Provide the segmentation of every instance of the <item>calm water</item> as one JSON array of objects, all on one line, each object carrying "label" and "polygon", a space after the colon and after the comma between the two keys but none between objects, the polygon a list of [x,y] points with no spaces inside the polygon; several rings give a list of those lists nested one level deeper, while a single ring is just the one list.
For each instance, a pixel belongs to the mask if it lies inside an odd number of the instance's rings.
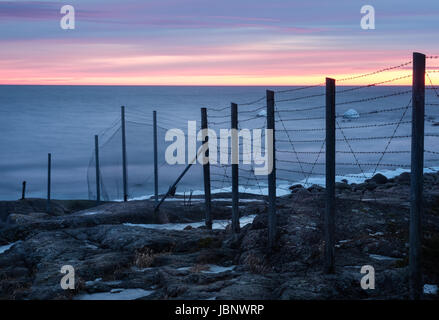
[{"label": "calm water", "polygon": [[[27,197],[44,197],[46,192],[47,153],[52,153],[53,168],[52,177],[52,197],[60,199],[83,199],[89,197],[88,178],[93,185],[94,167],[88,168],[94,149],[94,135],[100,132],[101,160],[104,187],[111,198],[121,198],[121,161],[119,120],[121,104],[126,106],[129,192],[131,198],[152,194],[152,129],[152,110],[157,110],[159,123],[163,129],[159,129],[159,163],[163,164],[165,147],[164,134],[166,128],[180,128],[186,132],[187,120],[200,120],[200,107],[220,108],[229,106],[232,101],[238,103],[253,101],[265,95],[265,87],[168,87],[44,86],[0,86],[0,126],[2,134],[0,140],[0,199],[16,199],[21,196],[21,182],[26,179],[28,187]],[[293,119],[324,117],[324,108],[305,112],[280,112],[283,122],[277,121],[277,150],[293,151],[292,146],[288,141],[319,140],[324,138],[324,119],[289,121]],[[319,142],[296,142],[293,147],[299,154],[280,152],[278,168],[285,170],[323,172],[324,153],[315,162],[317,154],[305,155],[304,151],[318,152],[322,146]],[[337,113],[342,114],[352,107],[361,113],[388,108],[404,107],[409,103],[410,93],[369,102],[359,102],[337,106]],[[356,126],[399,121],[404,110],[366,115],[354,121],[340,121],[340,126]],[[338,95],[337,102],[357,100],[411,89],[406,87],[383,87],[366,89]],[[384,150],[388,140],[367,140],[355,142],[350,146],[343,142],[338,143],[337,150],[348,151]],[[393,133],[395,126],[383,126],[372,128],[345,129],[347,137],[385,136]],[[182,182],[178,192],[202,190],[201,168],[197,164]],[[309,99],[276,103],[278,110],[289,110],[324,105],[324,95]],[[338,166],[338,173],[374,172],[374,166],[350,166],[346,163],[356,162],[351,154],[340,153],[337,160],[347,164]],[[160,191],[164,192],[184,167],[163,165],[160,171]],[[240,114],[240,120],[251,119],[240,123],[241,128],[255,128],[265,126],[265,117],[252,119],[259,111]],[[229,128],[229,109],[220,112],[208,111],[210,122],[228,122],[211,126],[217,128]],[[324,87],[275,95],[278,100],[323,93]],[[387,154],[381,163],[408,165],[410,154]],[[279,170],[277,177],[286,184],[304,179],[304,174]],[[219,176],[225,172],[223,168],[213,168],[213,188],[227,187],[227,178]],[[395,139],[390,145],[388,150],[410,150],[410,139]],[[241,182],[251,189],[263,186],[264,178],[257,187],[256,180],[242,178]],[[359,162],[370,163],[377,162],[379,155],[360,155]],[[434,150],[437,145],[437,137],[426,137],[426,149]],[[265,106],[263,99],[253,105],[240,107],[241,111],[253,110]],[[410,134],[410,124],[401,124],[396,135]],[[426,122],[426,133],[438,133],[439,129]],[[433,120],[439,113],[435,109],[427,107],[427,113]],[[429,153],[426,157],[428,166],[439,165]],[[289,130],[316,128],[313,131],[283,131],[283,125]],[[436,99],[428,89],[427,102]],[[412,112],[408,111],[403,121],[410,120]],[[397,169],[397,167],[380,167],[380,169]],[[301,162],[291,164],[285,161]],[[319,163],[314,166],[306,163]],[[337,138],[344,138],[339,133]],[[277,90],[286,88],[271,88]]]}]

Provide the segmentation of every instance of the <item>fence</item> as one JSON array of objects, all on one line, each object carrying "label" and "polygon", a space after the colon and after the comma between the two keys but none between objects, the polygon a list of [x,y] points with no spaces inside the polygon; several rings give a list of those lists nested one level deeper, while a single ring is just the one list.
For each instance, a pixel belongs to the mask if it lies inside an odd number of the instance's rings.
[{"label": "fence", "polygon": [[[161,112],[148,114],[138,109],[122,108],[121,118],[117,120],[106,130],[98,135],[103,144],[99,145],[97,136],[95,142],[96,147],[91,158],[87,175],[90,199],[102,200],[154,199],[157,209],[167,196],[175,195],[177,185],[187,188],[192,197],[195,188],[205,195],[207,228],[212,226],[211,193],[230,192],[232,201],[231,216],[232,230],[239,233],[239,195],[246,192],[267,196],[269,224],[268,247],[273,251],[276,240],[276,197],[290,193],[292,184],[300,184],[306,187],[325,185],[326,205],[324,214],[325,272],[334,273],[334,220],[336,205],[336,182],[363,182],[381,172],[391,176],[406,171],[411,173],[410,256],[410,282],[412,298],[420,298],[422,287],[420,261],[423,176],[424,170],[438,171],[439,152],[435,151],[439,129],[434,110],[438,107],[439,90],[432,81],[439,72],[439,66],[426,68],[426,62],[438,62],[439,57],[415,53],[411,61],[365,74],[355,75],[336,80],[327,78],[325,83],[266,91],[266,95],[247,102],[235,102],[228,106],[201,108],[201,127],[218,131],[223,128],[241,130],[245,128],[262,129],[262,139],[267,139],[265,129],[273,129],[273,169],[267,177],[257,176],[253,164],[216,164],[208,162],[202,166],[194,166],[188,156],[188,164],[170,165],[165,162],[159,163],[157,159],[164,159],[164,151],[157,142],[165,140],[168,129],[177,127],[187,119],[170,114],[171,121],[161,117]],[[240,159],[253,154],[243,143],[248,137],[240,137],[232,130],[231,146],[227,149]],[[188,127],[187,139],[196,138],[196,127]],[[201,143],[209,145],[211,137],[203,134]],[[408,78],[413,80],[412,88],[401,86]],[[197,149],[197,143],[188,143],[188,149]],[[210,158],[208,147],[200,156]],[[49,174],[48,197],[48,211],[50,203],[50,178]],[[219,160],[224,155],[221,151],[216,155]],[[200,113],[193,117],[189,120],[200,119]],[[159,200],[159,192],[166,195]],[[365,192],[358,199],[364,200]],[[154,161],[148,164],[152,154]],[[423,123],[429,124],[426,131]]]}]

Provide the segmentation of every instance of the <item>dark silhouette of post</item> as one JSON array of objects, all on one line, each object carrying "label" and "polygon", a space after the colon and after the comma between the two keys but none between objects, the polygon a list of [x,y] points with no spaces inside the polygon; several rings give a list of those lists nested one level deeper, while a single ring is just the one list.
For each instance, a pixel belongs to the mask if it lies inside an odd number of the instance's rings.
[{"label": "dark silhouette of post", "polygon": [[[271,141],[272,145],[272,153],[268,155],[268,162],[272,164],[272,171],[268,175],[268,196],[269,200],[268,217],[268,244],[270,252],[274,248],[275,244],[276,234],[276,183],[275,148],[275,122],[274,99],[274,92],[270,90],[266,90],[267,114],[267,129],[272,130],[273,134],[272,133],[273,140]],[[270,149],[266,146],[266,153]]]},{"label": "dark silhouette of post", "polygon": [[51,198],[51,153],[48,153],[48,170],[47,189],[47,193],[46,212],[49,213],[50,213],[51,208],[50,204]]},{"label": "dark silhouette of post", "polygon": [[122,152],[123,172],[123,194],[124,201],[125,203],[128,199],[127,186],[127,182],[126,151],[126,137],[125,116],[125,108],[123,105],[121,108],[121,113],[122,133]]},{"label": "dark silhouette of post", "polygon": [[95,159],[96,179],[96,205],[99,205],[100,203],[100,173],[99,154],[99,146],[98,135],[95,135]]},{"label": "dark silhouette of post", "polygon": [[157,115],[156,111],[153,111],[153,136],[154,142],[153,140],[154,150],[154,186],[155,204],[157,207],[158,201],[159,203],[158,186],[158,155],[157,134]]},{"label": "dark silhouette of post", "polygon": [[232,132],[231,137],[231,146],[232,154],[231,159],[232,165],[232,229],[234,233],[239,233],[240,229],[239,214],[239,178],[238,163],[239,159],[238,126],[238,108],[237,104],[233,103],[231,105],[231,128]]},{"label": "dark silhouette of post", "polygon": [[421,298],[423,289],[422,276],[421,252],[422,232],[423,198],[423,178],[424,156],[424,126],[425,104],[425,55],[418,53],[413,53],[413,72],[412,105],[412,133],[411,156],[411,199],[410,222],[410,232],[409,241],[410,245],[409,252],[409,272],[410,298],[416,300]]},{"label": "dark silhouette of post", "polygon": [[21,200],[25,200],[26,186],[26,181],[23,181],[22,184],[22,195]]},{"label": "dark silhouette of post", "polygon": [[[210,175],[209,152],[209,147],[207,149],[204,156],[202,156],[203,160],[206,156],[207,162],[203,164],[204,187],[205,197],[205,223],[207,228],[210,229],[212,228],[211,205],[211,188]],[[206,130],[204,139],[203,144],[208,143],[209,138],[207,132],[208,127],[207,114],[207,108],[201,108],[201,129]]]},{"label": "dark silhouette of post", "polygon": [[336,168],[335,159],[336,154],[335,147],[336,142],[335,119],[335,79],[326,78],[326,204],[324,220],[325,257],[325,273],[334,273],[335,271],[334,255],[335,245],[334,241],[335,237],[335,173]]}]

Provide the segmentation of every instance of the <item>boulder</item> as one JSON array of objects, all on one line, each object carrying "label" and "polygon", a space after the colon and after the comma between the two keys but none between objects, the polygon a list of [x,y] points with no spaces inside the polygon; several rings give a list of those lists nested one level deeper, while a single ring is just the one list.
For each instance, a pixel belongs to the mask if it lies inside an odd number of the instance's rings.
[{"label": "boulder", "polygon": [[300,189],[301,189],[305,188],[300,184],[295,184],[297,185],[290,186],[289,188],[292,192],[293,193]]},{"label": "boulder", "polygon": [[335,185],[336,189],[341,190],[351,190],[351,186],[349,184],[342,182],[336,182]]},{"label": "boulder", "polygon": [[388,181],[387,177],[379,173],[375,175],[370,179],[366,180],[366,182],[373,182],[379,185],[384,184],[386,184]]},{"label": "boulder", "polygon": [[395,177],[395,182],[399,184],[409,184],[410,182],[410,174],[409,172],[405,172],[399,175],[400,176]]}]

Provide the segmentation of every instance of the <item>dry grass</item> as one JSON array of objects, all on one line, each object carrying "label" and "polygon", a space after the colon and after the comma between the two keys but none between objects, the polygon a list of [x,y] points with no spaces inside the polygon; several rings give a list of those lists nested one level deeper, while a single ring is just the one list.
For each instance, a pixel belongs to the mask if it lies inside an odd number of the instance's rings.
[{"label": "dry grass", "polygon": [[140,268],[148,268],[153,266],[156,258],[165,255],[171,254],[175,248],[175,244],[171,245],[166,251],[159,252],[155,252],[151,249],[147,247],[145,247],[136,250],[134,258],[134,265]]},{"label": "dry grass", "polygon": [[134,263],[134,265],[140,268],[147,268],[152,266],[154,262],[156,255],[157,254],[154,254],[153,250],[147,248],[141,251],[137,251],[135,254]]},{"label": "dry grass", "polygon": [[253,254],[249,254],[244,260],[244,264],[248,265],[250,269],[251,272],[257,274],[262,274],[267,273],[270,271],[270,267],[265,264],[262,258],[259,257]]}]

